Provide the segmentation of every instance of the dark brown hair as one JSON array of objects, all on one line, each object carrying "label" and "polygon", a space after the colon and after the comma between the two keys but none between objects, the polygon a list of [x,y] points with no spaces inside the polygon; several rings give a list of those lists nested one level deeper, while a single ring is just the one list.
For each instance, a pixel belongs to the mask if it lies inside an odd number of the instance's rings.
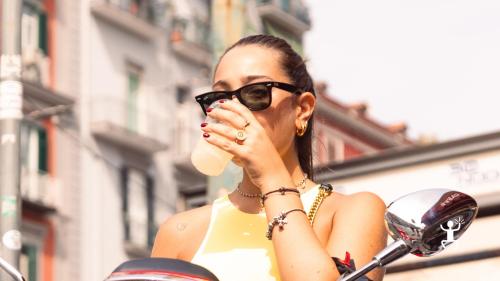
[{"label": "dark brown hair", "polygon": [[[305,92],[310,92],[316,96],[312,78],[308,72],[303,58],[283,39],[270,35],[252,35],[241,39],[226,50],[219,60],[228,52],[235,47],[249,45],[259,45],[279,52],[281,55],[280,65],[291,81],[293,85]],[[312,142],[313,116],[311,116],[305,134],[300,137],[295,135],[295,147],[298,153],[299,162],[302,169],[307,174],[310,179],[313,179]]]}]

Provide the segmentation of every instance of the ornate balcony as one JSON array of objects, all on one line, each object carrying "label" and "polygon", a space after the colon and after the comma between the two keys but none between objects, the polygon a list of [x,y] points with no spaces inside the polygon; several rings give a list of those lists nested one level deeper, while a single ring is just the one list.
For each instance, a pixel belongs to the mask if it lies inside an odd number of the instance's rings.
[{"label": "ornate balcony", "polygon": [[93,134],[97,137],[113,144],[137,151],[141,153],[149,154],[166,149],[170,133],[168,116],[153,111],[149,108],[134,106],[122,99],[110,97],[104,98],[94,99],[90,107],[91,129]]},{"label": "ornate balcony", "polygon": [[181,168],[188,171],[196,171],[194,167],[191,163],[190,156],[193,149],[201,136],[201,131],[199,126],[189,125],[181,121],[176,123],[173,143],[174,159],[174,163],[176,167]]},{"label": "ornate balcony", "polygon": [[289,31],[296,34],[298,36],[302,35],[305,31],[309,30],[311,26],[309,15],[307,9],[300,0],[257,0],[257,9],[261,17],[277,24]]},{"label": "ornate balcony", "polygon": [[210,27],[208,23],[198,19],[187,19],[176,17],[172,23],[172,30],[170,36],[170,38],[174,52],[183,57],[196,63],[209,67],[212,62],[211,58],[210,35]]},{"label": "ornate balcony", "polygon": [[156,1],[152,0],[93,0],[90,5],[92,14],[99,18],[112,24],[118,27],[126,30],[146,39],[151,40],[158,36],[162,35],[161,29],[159,26],[159,19],[157,19],[155,10],[159,9],[155,5]]},{"label": "ornate balcony", "polygon": [[42,171],[34,171],[23,166],[21,169],[21,196],[23,200],[23,205],[24,207],[35,211],[45,213],[51,213],[56,211],[60,197],[60,187],[59,180]]}]

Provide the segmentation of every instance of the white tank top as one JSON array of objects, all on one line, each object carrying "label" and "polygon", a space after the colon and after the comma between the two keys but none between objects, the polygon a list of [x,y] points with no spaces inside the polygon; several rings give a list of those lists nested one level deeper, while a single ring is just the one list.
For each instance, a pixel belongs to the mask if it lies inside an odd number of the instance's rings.
[{"label": "white tank top", "polygon": [[[213,204],[209,226],[201,245],[195,254],[191,262],[202,266],[208,269],[218,277],[220,281],[281,281],[272,242],[264,236],[267,229],[267,221],[265,213],[253,214],[242,212],[234,206],[227,195],[215,200]],[[319,190],[320,185],[316,185],[300,196],[305,210],[308,213]]]}]

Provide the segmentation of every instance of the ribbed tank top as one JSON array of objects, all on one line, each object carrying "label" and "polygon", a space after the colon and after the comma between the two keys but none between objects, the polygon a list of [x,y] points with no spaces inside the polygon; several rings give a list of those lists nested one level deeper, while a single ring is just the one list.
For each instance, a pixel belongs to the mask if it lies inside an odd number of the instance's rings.
[{"label": "ribbed tank top", "polygon": [[[191,262],[202,266],[208,269],[216,275],[220,281],[281,281],[272,242],[264,236],[267,229],[267,219],[265,213],[253,214],[242,212],[234,206],[227,196],[216,199],[213,203],[209,227],[201,244]],[[301,195],[301,199],[306,213],[310,209],[321,185],[317,185]]]}]

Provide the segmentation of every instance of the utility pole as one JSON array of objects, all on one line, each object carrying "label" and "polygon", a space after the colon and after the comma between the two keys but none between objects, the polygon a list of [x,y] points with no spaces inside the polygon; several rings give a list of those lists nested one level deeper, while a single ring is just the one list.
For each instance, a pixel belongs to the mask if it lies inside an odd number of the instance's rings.
[{"label": "utility pole", "polygon": [[[20,38],[21,8],[22,0],[0,0],[1,16],[1,36],[0,75],[0,242],[0,256],[15,268],[19,268],[19,261],[21,245],[20,221],[21,217],[20,178],[20,127],[22,116],[22,104],[21,63],[21,42]],[[0,280],[12,280],[10,276],[1,271]]]}]

